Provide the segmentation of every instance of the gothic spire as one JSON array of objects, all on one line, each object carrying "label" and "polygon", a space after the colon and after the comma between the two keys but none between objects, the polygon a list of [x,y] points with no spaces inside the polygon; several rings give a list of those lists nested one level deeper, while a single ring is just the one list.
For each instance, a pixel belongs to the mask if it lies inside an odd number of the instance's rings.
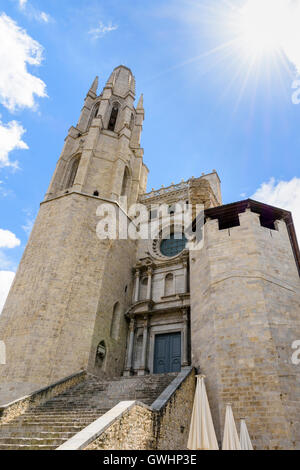
[{"label": "gothic spire", "polygon": [[94,80],[90,89],[90,91],[96,94],[97,94],[98,85],[99,81],[99,77],[97,75],[96,78]]},{"label": "gothic spire", "polygon": [[143,94],[141,94],[141,95],[138,102],[137,109],[138,110],[144,110],[143,103]]}]

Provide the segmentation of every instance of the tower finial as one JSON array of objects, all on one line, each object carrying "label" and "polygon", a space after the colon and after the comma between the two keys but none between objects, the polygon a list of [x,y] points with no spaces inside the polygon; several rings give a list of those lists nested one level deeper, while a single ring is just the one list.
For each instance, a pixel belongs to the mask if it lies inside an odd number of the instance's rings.
[{"label": "tower finial", "polygon": [[97,75],[96,78],[94,80],[90,89],[90,91],[96,94],[97,94],[98,85],[99,81],[99,77]]},{"label": "tower finial", "polygon": [[138,102],[137,109],[138,110],[142,110],[144,109],[143,104],[143,95],[142,93]]}]

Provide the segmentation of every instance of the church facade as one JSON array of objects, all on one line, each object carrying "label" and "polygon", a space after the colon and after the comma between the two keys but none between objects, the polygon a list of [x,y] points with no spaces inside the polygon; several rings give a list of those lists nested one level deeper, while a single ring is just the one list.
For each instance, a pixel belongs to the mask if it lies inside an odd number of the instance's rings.
[{"label": "church facade", "polygon": [[[216,171],[146,193],[148,170],[143,160],[143,150],[140,143],[144,116],[143,97],[135,104],[135,78],[127,67],[119,66],[112,73],[99,95],[97,78],[87,94],[77,126],[70,128],[61,154],[0,319],[0,338],[6,345],[7,364],[0,366],[0,404],[8,403],[82,370],[108,380],[112,378],[176,373],[192,365],[205,375],[214,423],[219,439],[223,428],[226,403],[232,402],[236,418],[246,417],[250,434],[257,449],[300,449],[300,367],[292,362],[292,343],[300,339],[300,255],[291,213],[249,199],[223,206],[220,180]],[[99,207],[104,203],[130,221],[122,202],[125,197],[129,206],[139,204],[147,208],[150,221],[160,220],[158,207],[167,207],[169,227],[158,224],[158,230],[148,239],[111,239],[98,237]],[[201,246],[194,250],[189,248],[182,223],[175,218],[177,204],[192,207],[193,223],[199,216],[195,207],[202,207]]]}]

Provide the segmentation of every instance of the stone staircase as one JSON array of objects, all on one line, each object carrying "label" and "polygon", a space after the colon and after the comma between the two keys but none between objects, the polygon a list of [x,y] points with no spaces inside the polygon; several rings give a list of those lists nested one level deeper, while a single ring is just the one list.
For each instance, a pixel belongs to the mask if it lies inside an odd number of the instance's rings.
[{"label": "stone staircase", "polygon": [[86,380],[43,404],[29,410],[24,414],[6,424],[0,425],[0,450],[53,450],[104,414],[121,401],[138,400],[150,406],[176,376],[178,374],[165,374],[140,377],[116,378],[109,381],[103,381],[94,376],[89,375]]}]

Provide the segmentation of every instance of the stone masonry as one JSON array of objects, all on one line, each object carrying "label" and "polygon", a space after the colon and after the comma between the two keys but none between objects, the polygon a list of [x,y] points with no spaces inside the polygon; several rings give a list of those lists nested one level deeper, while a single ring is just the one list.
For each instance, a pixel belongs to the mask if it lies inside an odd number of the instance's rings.
[{"label": "stone masonry", "polygon": [[[91,373],[108,386],[122,385],[122,374],[132,381],[157,375],[158,388],[164,386],[170,372],[180,373],[192,365],[206,375],[207,390],[218,440],[222,439],[226,403],[231,402],[236,419],[246,418],[255,449],[300,449],[300,367],[292,363],[292,343],[300,339],[300,254],[291,213],[251,200],[222,205],[221,182],[215,171],[146,193],[148,169],[143,160],[141,137],[145,114],[142,94],[135,107],[135,78],[128,67],[120,66],[113,71],[99,95],[97,77],[86,95],[77,125],[70,128],[0,319],[0,340],[6,344],[7,364],[0,366],[0,407],[75,374]],[[181,387],[184,393],[174,395],[156,423],[147,407],[134,408],[123,420],[123,425],[93,445],[99,448],[134,448],[134,438],[129,442],[124,431],[134,419],[146,428],[137,446],[170,449],[185,448],[187,437],[194,383],[190,377]],[[130,206],[135,203],[143,204],[148,209],[147,220],[157,222],[157,228],[148,240],[112,239],[99,237],[100,207],[106,203],[106,211],[117,211],[127,222],[131,221],[124,197]],[[184,230],[183,221],[178,220],[175,213],[178,206],[185,207],[192,205],[193,225],[204,216],[203,245],[197,250],[190,250],[185,237],[178,241]],[[50,407],[53,415],[64,407],[59,398],[37,409],[45,418]],[[10,433],[7,441],[3,434],[3,445],[14,444],[9,439],[22,438],[18,430],[6,428]],[[114,397],[128,400],[135,393],[128,389]],[[87,410],[94,403],[87,398],[84,405]],[[151,427],[156,430],[149,439],[146,435]],[[23,420],[33,424],[31,414]],[[158,205],[163,205],[165,213],[161,215]],[[66,395],[72,404],[73,395]]]},{"label": "stone masonry", "polygon": [[[0,404],[12,400],[88,367],[105,376],[121,375],[124,367],[127,329],[126,319],[122,316],[117,340],[111,338],[110,329],[114,305],[119,302],[123,313],[128,308],[132,290],[131,269],[135,262],[136,242],[100,240],[95,232],[99,219],[96,215],[97,207],[104,202],[118,208],[119,196],[124,195],[133,203],[145,191],[148,171],[142,161],[143,149],[139,146],[144,114],[142,96],[136,110],[133,105],[135,96],[135,79],[127,67],[119,67],[113,72],[100,96],[97,96],[97,78],[89,91],[77,126],[70,129],[47,194],[43,202],[6,303],[0,319],[0,338],[5,341],[7,352],[7,366],[1,366],[0,387]],[[110,353],[101,364],[95,360],[97,348],[101,341]],[[113,130],[107,129],[113,106],[118,106],[119,113]]]},{"label": "stone masonry", "polygon": [[[115,378],[108,381],[101,380],[94,376],[89,375],[85,381],[56,396],[42,404],[28,408],[25,413],[0,426],[0,450],[54,450],[70,438],[111,409],[122,400],[138,400],[150,406],[174,378],[174,374],[168,374],[163,376],[158,375],[139,378],[135,377],[129,378]],[[136,433],[144,439],[142,432],[147,422],[147,417],[137,412],[136,418],[140,416],[140,425],[135,419]],[[123,434],[128,432],[132,441],[132,447],[142,445],[127,428],[121,426]],[[151,426],[147,435],[147,445],[151,448],[148,440],[155,442],[155,436],[152,432],[152,417]],[[117,431],[118,439],[115,443],[115,448],[125,446]],[[109,438],[104,446],[111,445]],[[115,433],[112,429],[109,434]]]},{"label": "stone masonry", "polygon": [[201,365],[201,370],[207,377],[208,393],[219,438],[224,424],[225,404],[232,401],[236,418],[246,417],[253,442],[257,449],[300,449],[299,411],[300,381],[300,370],[291,361],[292,352],[291,343],[300,336],[299,276],[286,224],[282,219],[276,223],[277,231],[261,226],[260,216],[249,209],[239,214],[240,226],[219,230],[219,219],[208,219],[211,211],[207,211],[207,221],[205,227],[205,245],[202,251],[191,253],[191,320],[193,365]]}]

